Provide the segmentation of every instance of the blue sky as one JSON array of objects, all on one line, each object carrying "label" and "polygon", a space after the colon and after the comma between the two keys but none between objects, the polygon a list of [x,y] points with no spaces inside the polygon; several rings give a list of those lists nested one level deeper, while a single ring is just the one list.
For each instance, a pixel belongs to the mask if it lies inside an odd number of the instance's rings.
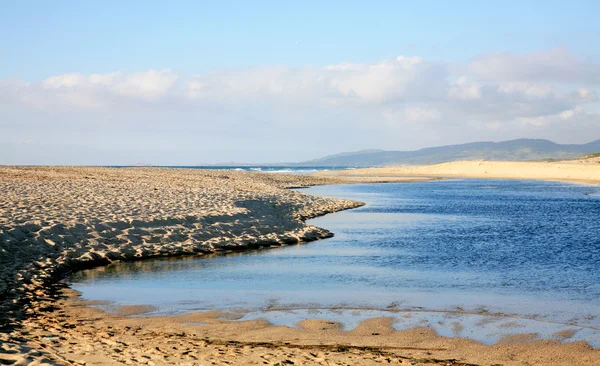
[{"label": "blue sky", "polygon": [[600,12],[600,2],[540,1],[325,1],[187,1],[165,2],[139,1],[25,1],[3,2],[4,9],[0,14],[0,39],[5,56],[0,62],[0,76],[33,80],[58,74],[74,72],[87,73],[171,68],[190,74],[218,69],[279,64],[294,66],[335,64],[341,62],[373,62],[399,55],[414,55],[442,61],[464,61],[482,53],[503,51],[528,52],[566,45],[573,51],[598,56],[600,51],[594,48],[600,28],[597,16]]},{"label": "blue sky", "polygon": [[[324,154],[366,148],[411,149],[440,144],[523,137],[542,137],[564,142],[582,142],[600,137],[597,96],[600,55],[596,39],[600,32],[600,1],[297,1],[293,2],[241,1],[204,2],[200,1],[6,1],[0,5],[0,116],[1,142],[12,151],[20,151],[26,141],[29,158],[13,155],[0,163],[129,163],[120,159],[158,160],[162,163],[183,164],[232,160],[275,161],[310,159]],[[286,134],[301,132],[284,120],[294,120],[309,129],[344,136],[344,143],[313,142],[303,147],[274,144],[272,149],[265,149],[264,142],[284,139]],[[114,138],[105,132],[113,122],[131,136]],[[213,147],[198,148],[189,136],[220,142]],[[261,147],[246,145],[243,135],[257,133]],[[62,153],[50,159],[42,154],[50,145]],[[107,142],[127,151],[121,156],[105,148]],[[406,91],[425,84],[432,87],[413,95]],[[81,153],[79,161],[68,154],[75,149]],[[382,94],[377,85],[391,81],[380,89],[389,91]],[[456,95],[457,79],[463,91]],[[456,113],[458,109],[473,109],[468,113]]]}]

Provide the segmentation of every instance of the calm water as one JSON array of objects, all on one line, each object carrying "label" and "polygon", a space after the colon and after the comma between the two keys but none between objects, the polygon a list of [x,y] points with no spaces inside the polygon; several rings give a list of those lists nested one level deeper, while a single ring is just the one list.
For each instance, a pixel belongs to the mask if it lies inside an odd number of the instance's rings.
[{"label": "calm water", "polygon": [[[246,171],[253,172],[275,173],[284,174],[310,174],[321,171],[342,170],[346,170],[360,168],[358,167],[335,167],[313,166],[300,166],[278,165],[250,166],[216,165],[209,165],[205,166],[163,166],[166,168],[186,168],[197,169],[220,170]],[[114,167],[128,168],[132,166],[115,166]]]},{"label": "calm water", "polygon": [[360,320],[372,316],[396,316],[398,330],[419,325],[431,326],[441,334],[467,336],[491,343],[511,332],[535,332],[546,338],[562,330],[575,330],[574,339],[583,339],[598,347],[600,342],[600,187],[548,182],[488,180],[454,180],[407,184],[373,184],[315,187],[302,191],[311,194],[357,199],[367,203],[364,207],[325,216],[311,221],[315,225],[327,228],[337,234],[334,238],[309,244],[228,256],[194,259],[161,260],[123,264],[75,274],[72,285],[88,299],[113,301],[112,305],[149,304],[158,306],[157,314],[220,308],[248,310],[243,319],[262,317],[276,324],[292,325],[304,317],[320,317],[343,321],[349,329]]},{"label": "calm water", "polygon": [[291,174],[310,174],[321,171],[342,170],[354,169],[358,167],[334,167],[312,166],[288,166],[284,165],[278,166],[269,165],[263,166],[216,166],[201,166],[193,167],[191,168],[208,169],[231,170],[240,171],[261,172],[268,173]]}]

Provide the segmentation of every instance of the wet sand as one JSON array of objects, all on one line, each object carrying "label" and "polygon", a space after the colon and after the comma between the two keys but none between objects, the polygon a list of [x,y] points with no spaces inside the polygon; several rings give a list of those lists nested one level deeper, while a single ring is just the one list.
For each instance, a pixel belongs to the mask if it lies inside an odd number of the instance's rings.
[{"label": "wet sand", "polygon": [[68,272],[118,261],[181,255],[202,255],[297,244],[332,236],[331,232],[305,223],[305,219],[360,206],[360,202],[311,196],[284,188],[358,182],[405,181],[403,177],[320,177],[187,169],[42,168],[0,167],[0,364],[38,364],[42,363],[107,365],[118,364],[175,364],[188,365],[233,364],[365,365],[384,363],[415,365],[423,364],[464,365],[470,364],[537,365],[597,365],[600,360],[600,351],[582,342],[559,344],[560,339],[549,341],[534,341],[531,335],[515,337],[491,346],[463,339],[438,337],[432,330],[420,328],[399,332],[393,330],[386,318],[367,320],[350,332],[341,331],[336,323],[321,319],[303,321],[301,329],[273,326],[262,321],[239,322],[219,319],[223,314],[192,314],[176,317],[142,317],[149,308],[143,305],[123,308],[116,314],[109,314],[90,307],[58,281]]},{"label": "wet sand", "polygon": [[45,351],[44,358],[64,364],[88,365],[140,364],[155,365],[374,365],[383,364],[406,365],[599,365],[600,349],[593,349],[583,342],[561,343],[573,334],[557,334],[554,340],[536,340],[535,334],[521,334],[506,338],[491,346],[465,339],[440,337],[430,328],[417,328],[401,331],[393,330],[390,318],[376,318],[365,320],[351,331],[342,331],[340,324],[324,319],[308,319],[299,323],[299,328],[272,325],[262,320],[238,321],[240,314],[214,312],[192,313],[166,317],[145,317],[144,312],[151,310],[144,306],[128,306],[116,313],[110,314],[91,307],[94,303],[79,300],[75,291],[64,290],[65,298],[55,302],[56,311],[24,321],[23,328],[29,340],[29,345]]},{"label": "wet sand", "polygon": [[458,161],[432,165],[410,166],[396,166],[350,170],[319,172],[318,176],[355,177],[406,177],[429,177],[452,178],[524,179],[565,181],[579,183],[600,184],[600,157],[585,159],[578,159],[550,162],[523,162],[501,161]]}]

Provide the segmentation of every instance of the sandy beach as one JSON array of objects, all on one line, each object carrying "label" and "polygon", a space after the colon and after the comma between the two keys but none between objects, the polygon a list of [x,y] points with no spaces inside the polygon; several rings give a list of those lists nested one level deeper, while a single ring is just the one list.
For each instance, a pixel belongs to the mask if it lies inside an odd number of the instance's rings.
[{"label": "sandy beach", "polygon": [[332,235],[329,231],[306,224],[306,219],[363,205],[359,202],[310,196],[286,188],[360,181],[377,182],[381,179],[332,178],[189,169],[38,167],[0,167],[0,318],[0,362],[22,364],[45,357],[35,356],[44,345],[30,345],[31,338],[23,335],[22,320],[34,320],[55,309],[55,301],[60,295],[58,280],[65,274],[75,270],[103,265],[122,260],[130,261],[156,257],[211,254],[293,244],[326,238]]},{"label": "sandy beach", "polygon": [[565,366],[600,366],[600,55],[598,48],[600,1],[469,1],[346,1],[342,2],[278,1],[6,1],[0,4],[0,113],[0,365],[188,365],[244,365]]},{"label": "sandy beach", "polygon": [[[143,317],[149,309],[143,305],[123,308],[115,315],[91,307],[59,281],[68,272],[117,262],[182,255],[215,255],[236,251],[292,245],[330,237],[330,231],[304,223],[306,219],[360,206],[361,202],[312,196],[286,188],[326,184],[423,180],[421,176],[462,176],[441,173],[480,174],[456,170],[460,162],[448,169],[432,168],[395,168],[384,170],[359,170],[340,172],[338,177],[285,175],[191,169],[38,167],[34,168],[0,167],[0,326],[0,364],[45,364],[90,365],[135,364],[162,365],[260,364],[277,365],[359,365],[382,364],[423,365],[597,365],[600,360],[600,351],[582,342],[562,343],[570,334],[560,334],[553,340],[538,341],[531,335],[516,336],[491,346],[464,339],[439,337],[430,329],[419,328],[395,332],[387,318],[370,319],[351,332],[340,330],[340,325],[323,319],[305,320],[298,329],[271,325],[263,321],[236,322],[235,314],[195,313],[171,317]],[[561,177],[544,170],[549,177],[538,172],[521,178],[599,182],[598,167],[570,161],[552,169],[567,173]],[[465,167],[483,164],[486,173],[495,171],[486,162],[466,162]],[[533,171],[530,164],[519,169]]]},{"label": "sandy beach", "polygon": [[452,178],[484,178],[517,179],[551,180],[566,181],[578,183],[600,184],[600,157],[591,157],[593,158],[566,160],[551,162],[480,161],[458,161],[432,165],[410,166],[394,166],[386,167],[323,172],[317,173],[321,176],[383,177],[429,177]]}]

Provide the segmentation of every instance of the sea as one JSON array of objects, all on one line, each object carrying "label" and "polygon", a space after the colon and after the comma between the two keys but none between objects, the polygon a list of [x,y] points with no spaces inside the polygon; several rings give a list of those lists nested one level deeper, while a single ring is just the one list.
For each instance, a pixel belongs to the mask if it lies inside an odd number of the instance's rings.
[{"label": "sea", "polygon": [[[354,166],[350,167],[346,166],[341,167],[331,166],[333,167],[315,166],[300,166],[278,165],[258,165],[254,166],[242,165],[202,165],[198,166],[153,166],[151,167],[172,168],[186,168],[197,169],[220,170],[245,171],[252,172],[274,173],[285,174],[311,174],[316,172],[325,171],[349,170],[354,169],[361,168],[361,166]],[[129,168],[134,166],[114,166],[118,168]]]},{"label": "sea", "polygon": [[342,322],[348,331],[367,318],[384,316],[394,318],[393,326],[398,330],[421,326],[431,328],[441,335],[465,337],[491,344],[513,334],[528,333],[543,339],[558,339],[565,342],[583,340],[595,347],[600,346],[600,187],[557,182],[513,180],[458,179],[426,182],[319,186],[303,189],[303,193],[364,201],[366,206],[317,218],[308,222],[336,233],[333,238],[305,244],[206,258],[167,259],[127,263],[76,273],[70,279],[72,288],[81,291],[84,299],[109,301],[103,307],[108,311],[122,305],[145,304],[157,306],[153,316],[220,309],[243,313],[242,320],[262,318],[276,324],[294,327],[304,318],[319,318]]}]

